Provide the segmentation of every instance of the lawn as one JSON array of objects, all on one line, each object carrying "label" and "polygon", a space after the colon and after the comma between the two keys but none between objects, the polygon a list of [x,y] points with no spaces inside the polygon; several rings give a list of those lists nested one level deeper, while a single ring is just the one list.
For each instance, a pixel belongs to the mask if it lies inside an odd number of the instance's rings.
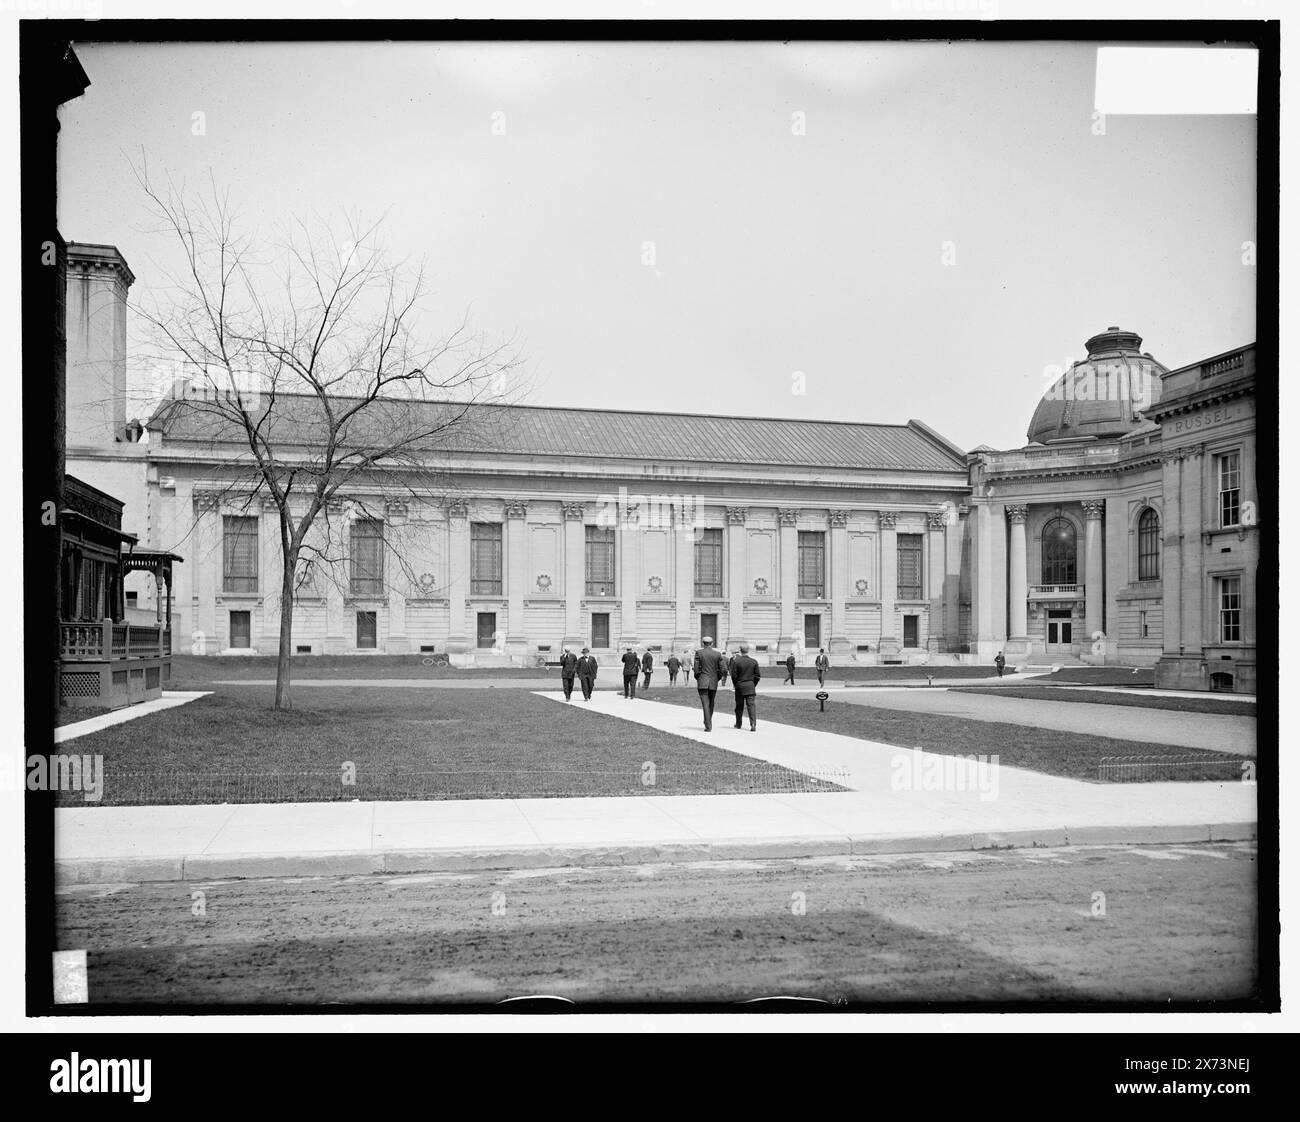
[{"label": "lawn", "polygon": [[1091,685],[1125,686],[1130,687],[1154,686],[1155,674],[1154,669],[1116,666],[1070,666],[1035,680],[1042,683],[1073,683]]},{"label": "lawn", "polygon": [[[528,680],[560,677],[557,667],[458,668],[447,666],[425,666],[422,655],[321,655],[291,657],[291,680],[322,679],[377,679]],[[206,689],[216,680],[234,681],[269,680],[276,676],[277,659],[271,656],[199,656],[173,655],[172,678],[167,688],[173,690]],[[985,679],[996,675],[994,666],[858,666],[852,663],[829,669],[827,679],[843,681],[885,681],[922,678],[928,673],[948,678]],[[597,681],[608,682],[622,675],[619,666],[602,666]],[[806,684],[817,681],[812,667],[798,667],[795,680]],[[662,655],[656,659],[655,682],[666,682]],[[765,674],[784,677],[784,666],[764,667]]]},{"label": "lawn", "polygon": [[[443,799],[737,793],[839,790],[833,784],[668,733],[592,712],[578,702],[563,705],[521,689],[446,690],[354,687],[301,691],[291,711],[273,711],[270,687],[230,687],[216,694],[66,742],[62,752],[103,755],[104,806],[252,802]],[[79,793],[60,794],[60,805],[88,806]]]},{"label": "lawn", "polygon": [[[758,711],[760,729],[764,720],[903,747],[920,747],[926,751],[946,755],[998,755],[1000,764],[1075,779],[1098,781],[1104,757],[1126,757],[1131,763],[1144,762],[1140,768],[1120,769],[1125,779],[1160,780],[1240,780],[1243,758],[1179,747],[936,714],[893,710],[838,701],[833,694],[822,713],[815,700],[772,697],[759,694]],[[699,708],[696,690],[684,690],[674,694],[663,691],[648,696],[650,700]],[[730,715],[735,709],[731,690],[718,691],[717,713]]]},{"label": "lawn", "polygon": [[950,692],[1082,703],[1093,703],[1185,712],[1246,716],[1256,716],[1258,711],[1256,702],[1212,696],[1173,697],[1116,692],[1112,690],[1071,687],[1057,688],[1027,684],[1023,686],[990,688],[974,687],[952,687]]}]

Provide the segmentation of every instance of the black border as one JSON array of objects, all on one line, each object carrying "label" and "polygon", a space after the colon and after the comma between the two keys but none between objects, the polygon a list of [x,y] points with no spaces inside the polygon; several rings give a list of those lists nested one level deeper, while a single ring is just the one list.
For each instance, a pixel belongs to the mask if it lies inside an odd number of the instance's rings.
[{"label": "black border", "polygon": [[[980,42],[1229,43],[1256,46],[1260,52],[1257,187],[1257,407],[1267,371],[1274,372],[1269,399],[1275,419],[1278,411],[1278,301],[1280,25],[1277,21],[1181,20],[1086,21],[880,20],[629,21],[579,20],[39,20],[19,20],[23,294],[23,360],[24,696],[27,751],[52,743],[52,666],[57,663],[56,632],[49,624],[49,591],[43,577],[57,566],[57,531],[41,525],[41,504],[49,498],[57,435],[44,410],[49,399],[48,328],[53,312],[39,262],[40,244],[52,235],[57,217],[51,75],[44,63],[57,43],[159,42],[410,41],[788,41],[885,42],[904,40]],[[1278,900],[1278,677],[1258,677],[1259,991],[1254,999],[1233,1002],[973,1003],[896,1004],[826,1007],[826,1012],[955,1013],[1276,1012],[1280,1007]],[[207,1014],[416,1014],[538,1012],[538,1008],[391,1005],[267,1006],[54,1006],[49,953],[54,949],[53,799],[44,793],[26,792],[26,1016],[87,1017]],[[1257,633],[1260,666],[1278,668],[1278,547],[1279,479],[1256,472],[1261,509]],[[603,1013],[761,1013],[759,1006],[669,1004],[595,1004],[566,1007],[569,1011]],[[1257,464],[1278,464],[1278,427],[1260,424],[1269,410],[1257,408]],[[811,1012],[807,1003],[769,1006],[771,1012]]]}]

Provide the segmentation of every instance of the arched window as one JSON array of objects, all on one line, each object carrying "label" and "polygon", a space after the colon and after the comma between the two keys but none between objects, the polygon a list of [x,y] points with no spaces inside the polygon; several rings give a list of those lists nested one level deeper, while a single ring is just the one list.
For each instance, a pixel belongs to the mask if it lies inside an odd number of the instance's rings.
[{"label": "arched window", "polygon": [[1141,514],[1138,525],[1138,580],[1155,580],[1160,578],[1160,547],[1159,516],[1155,510],[1148,508]]},{"label": "arched window", "polygon": [[1044,527],[1042,541],[1042,582],[1046,585],[1068,585],[1077,583],[1076,548],[1076,534],[1073,524],[1065,518],[1058,517],[1049,521]]}]

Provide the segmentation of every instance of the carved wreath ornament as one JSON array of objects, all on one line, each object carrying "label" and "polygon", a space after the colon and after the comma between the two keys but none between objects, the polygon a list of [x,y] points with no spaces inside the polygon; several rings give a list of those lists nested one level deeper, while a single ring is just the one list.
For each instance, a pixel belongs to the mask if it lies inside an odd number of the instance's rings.
[{"label": "carved wreath ornament", "polygon": [[436,579],[433,573],[425,572],[418,577],[419,584],[423,590],[428,591],[432,590],[436,583]]},{"label": "carved wreath ornament", "polygon": [[866,579],[858,579],[855,583],[855,589],[859,595],[866,595],[869,589],[869,585]]},{"label": "carved wreath ornament", "polygon": [[765,578],[759,577],[754,582],[754,587],[755,593],[761,596],[766,594],[768,590],[768,582]]},{"label": "carved wreath ornament", "polygon": [[648,580],[648,586],[651,592],[657,594],[662,590],[663,584],[662,578],[658,576],[651,576]]},{"label": "carved wreath ornament", "polygon": [[537,586],[540,591],[545,592],[551,588],[552,580],[548,574],[542,574],[537,577]]}]

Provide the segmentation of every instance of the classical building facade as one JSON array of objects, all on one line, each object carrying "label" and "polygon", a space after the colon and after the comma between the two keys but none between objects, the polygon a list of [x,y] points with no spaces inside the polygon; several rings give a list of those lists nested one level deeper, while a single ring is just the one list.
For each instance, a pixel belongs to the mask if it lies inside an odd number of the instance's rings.
[{"label": "classical building facade", "polygon": [[1058,378],[1034,411],[1025,447],[1005,452],[984,448],[971,452],[973,649],[983,658],[1002,648],[1015,661],[1080,657],[1086,661],[1156,667],[1158,686],[1254,692],[1256,575],[1259,559],[1255,478],[1254,346],[1239,348],[1171,372],[1141,350],[1141,338],[1113,327],[1087,341],[1088,356]]},{"label": "classical building facade", "polygon": [[[704,634],[726,644],[751,643],[761,658],[810,657],[823,646],[837,662],[988,661],[1000,650],[1020,665],[1080,661],[1156,666],[1159,683],[1183,688],[1253,690],[1255,657],[1254,347],[1245,347],[1172,372],[1143,351],[1137,334],[1112,327],[1088,340],[1088,356],[1061,376],[1036,405],[1023,448],[964,452],[917,420],[897,425],[506,406],[485,407],[479,439],[442,447],[408,471],[354,484],[323,512],[295,584],[292,635],[294,653],[428,653],[462,665],[554,660],[563,646],[589,646],[613,660],[627,646],[666,652],[695,648]],[[126,500],[127,528],[146,548],[184,553],[173,598],[176,650],[206,655],[278,651],[282,602],[278,511],[257,490],[238,440],[214,439],[194,390],[179,384],[141,427],[102,407],[87,413],[113,430],[79,443],[69,425],[69,469]],[[92,270],[104,300],[123,298],[131,275],[112,247],[94,247]],[[115,345],[89,332],[84,367],[117,393]],[[154,609],[159,591],[142,577],[126,590],[141,613]],[[309,414],[312,400],[284,401],[285,417]],[[103,316],[106,331],[116,330],[116,312]]]}]

